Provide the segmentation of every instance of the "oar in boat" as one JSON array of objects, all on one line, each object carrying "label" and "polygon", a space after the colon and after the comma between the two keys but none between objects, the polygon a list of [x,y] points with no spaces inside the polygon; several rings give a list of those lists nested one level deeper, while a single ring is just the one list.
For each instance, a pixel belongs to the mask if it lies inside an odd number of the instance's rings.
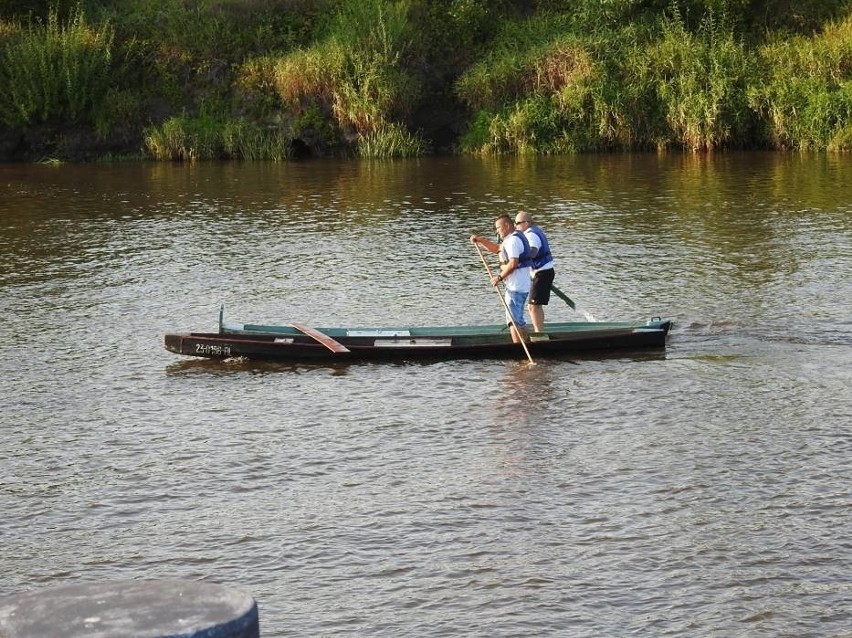
[{"label": "oar in boat", "polygon": [[598,321],[589,313],[584,310],[577,310],[575,302],[569,298],[566,294],[557,287],[551,283],[551,288],[552,292],[565,301],[568,306],[572,309],[583,314],[587,321],[592,322]]},{"label": "oar in boat", "polygon": [[[511,324],[531,364],[535,366],[535,362],[533,359],[517,325],[505,300],[503,295],[497,286],[492,286],[498,295],[505,310]],[[484,266],[489,277],[489,283],[493,276],[490,268],[479,246],[479,244],[474,242],[475,246]]]}]

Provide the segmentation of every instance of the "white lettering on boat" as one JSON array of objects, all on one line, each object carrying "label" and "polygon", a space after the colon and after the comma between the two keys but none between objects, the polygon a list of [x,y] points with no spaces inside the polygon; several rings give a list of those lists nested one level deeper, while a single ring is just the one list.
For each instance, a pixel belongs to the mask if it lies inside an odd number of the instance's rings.
[{"label": "white lettering on boat", "polygon": [[226,357],[231,356],[231,347],[227,345],[196,343],[195,346],[195,354],[211,356],[224,356]]}]

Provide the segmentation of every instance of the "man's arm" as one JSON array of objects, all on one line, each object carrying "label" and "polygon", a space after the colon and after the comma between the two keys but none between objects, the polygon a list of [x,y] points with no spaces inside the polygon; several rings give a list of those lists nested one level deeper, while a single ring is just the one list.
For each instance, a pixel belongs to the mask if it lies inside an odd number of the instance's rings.
[{"label": "man's arm", "polygon": [[524,234],[530,246],[530,254],[532,258],[535,258],[539,251],[542,245],[541,241],[537,234],[533,232],[526,232]]},{"label": "man's arm", "polygon": [[481,246],[490,252],[496,254],[499,252],[499,245],[496,243],[482,236],[476,235],[472,235],[470,238],[471,243],[477,244]]}]

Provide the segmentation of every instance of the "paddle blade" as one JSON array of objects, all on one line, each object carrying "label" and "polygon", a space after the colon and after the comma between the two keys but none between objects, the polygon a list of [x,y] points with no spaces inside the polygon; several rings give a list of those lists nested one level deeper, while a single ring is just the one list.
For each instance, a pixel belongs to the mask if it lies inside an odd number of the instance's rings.
[{"label": "paddle blade", "polygon": [[573,310],[576,310],[576,306],[574,302],[564,293],[558,288],[554,285],[551,285],[551,290],[559,297],[564,300],[569,307]]}]

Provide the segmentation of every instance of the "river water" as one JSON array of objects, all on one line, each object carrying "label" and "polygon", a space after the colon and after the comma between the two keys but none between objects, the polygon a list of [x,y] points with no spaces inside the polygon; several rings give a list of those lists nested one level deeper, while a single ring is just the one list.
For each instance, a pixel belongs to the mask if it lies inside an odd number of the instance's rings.
[{"label": "river water", "polygon": [[[845,155],[719,154],[696,157],[671,154],[496,159],[434,158],[395,162],[325,161],[279,164],[134,164],[107,166],[0,165],[0,597],[71,582],[166,578],[208,581],[244,589],[259,602],[262,636],[376,635],[455,636],[852,636],[852,279],[852,158]],[[468,235],[491,233],[496,212],[530,210],[552,238],[559,287],[599,321],[671,316],[676,322],[665,354],[548,361],[458,361],[417,364],[296,365],[192,360],[163,350],[164,332],[214,329],[220,303],[229,321],[331,325],[495,323],[503,314]],[[583,320],[555,297],[546,313],[553,320]]]}]

